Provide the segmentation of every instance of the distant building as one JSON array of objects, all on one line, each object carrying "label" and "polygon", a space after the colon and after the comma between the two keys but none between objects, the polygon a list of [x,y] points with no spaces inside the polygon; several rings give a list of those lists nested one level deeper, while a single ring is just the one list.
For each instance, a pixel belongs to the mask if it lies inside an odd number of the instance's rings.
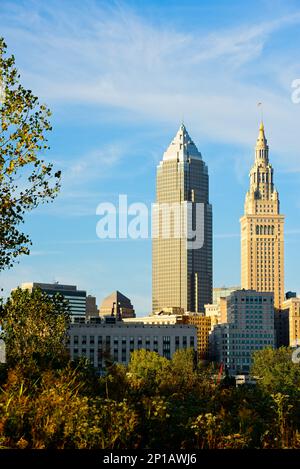
[{"label": "distant building", "polygon": [[95,318],[99,318],[99,313],[96,302],[96,297],[89,295],[86,298],[86,319]]},{"label": "distant building", "polygon": [[286,291],[285,299],[287,300],[291,298],[295,298],[297,297],[297,293],[296,292],[288,291],[287,293]]},{"label": "distant building", "polygon": [[240,289],[240,286],[232,286],[228,287],[224,286],[223,287],[219,287],[213,288],[213,304],[218,304],[220,299],[221,298],[225,298],[227,297],[233,292]]},{"label": "distant building", "polygon": [[110,324],[103,320],[101,324],[71,324],[69,328],[69,347],[71,359],[75,359],[79,357],[87,357],[100,373],[105,371],[106,361],[125,364],[129,363],[131,351],[142,349],[156,352],[160,355],[170,359],[176,350],[190,348],[197,350],[197,337],[196,328],[191,325],[174,324],[174,325],[149,325],[138,323],[125,323],[114,318],[115,322]]},{"label": "distant building", "polygon": [[119,320],[125,318],[135,318],[135,312],[131,300],[124,295],[118,291],[115,291],[105,298],[102,303],[99,310],[100,316],[114,316]]},{"label": "distant building", "polygon": [[211,318],[206,316],[202,313],[195,313],[187,312],[182,317],[182,323],[185,324],[194,325],[197,330],[197,353],[198,359],[203,360],[208,360],[209,356],[209,334],[211,330]]},{"label": "distant building", "polygon": [[274,313],[274,294],[269,292],[261,293],[251,290],[239,290],[231,294],[227,299],[227,314],[228,322],[216,325],[210,335],[210,347],[212,358],[221,363],[227,368],[230,374],[234,375],[248,373],[252,362],[252,355],[254,351],[269,347],[274,348],[275,344]]},{"label": "distant building", "polygon": [[284,316],[285,320],[287,324],[287,330],[285,334],[287,345],[294,347],[300,346],[300,297],[296,297],[287,295],[290,297],[283,302],[282,307],[282,312],[281,312]]},{"label": "distant building", "polygon": [[85,290],[77,290],[77,287],[73,285],[64,285],[57,282],[51,284],[45,283],[33,282],[28,283],[22,283],[20,288],[24,290],[26,289],[30,291],[35,289],[39,289],[46,293],[51,297],[59,293],[63,295],[68,302],[70,310],[70,316],[71,322],[84,322],[86,317],[86,299],[87,295]]},{"label": "distant building", "polygon": [[211,329],[213,329],[214,326],[220,323],[221,323],[220,304],[209,304],[205,305],[205,316],[210,318]]},{"label": "distant building", "polygon": [[227,299],[228,295],[225,297],[218,297],[216,300],[216,304],[209,304],[205,305],[205,316],[210,317],[211,319],[211,328],[215,327],[214,326],[214,325],[227,322]]},{"label": "distant building", "polygon": [[131,323],[137,323],[137,322],[145,324],[161,325],[165,325],[174,324],[178,323],[182,316],[183,315],[167,314],[159,314],[157,315],[152,315],[139,317],[131,318],[125,318],[124,317],[123,322],[130,324]]},{"label": "distant building", "polygon": [[209,353],[209,333],[211,329],[211,318],[206,316],[202,313],[192,313],[188,312],[183,314],[154,314],[147,316],[142,317],[138,317],[134,319],[124,319],[123,322],[127,324],[132,324],[141,323],[145,325],[155,325],[164,326],[170,325],[181,324],[192,325],[196,327],[197,333],[197,351],[199,359],[208,359]]}]

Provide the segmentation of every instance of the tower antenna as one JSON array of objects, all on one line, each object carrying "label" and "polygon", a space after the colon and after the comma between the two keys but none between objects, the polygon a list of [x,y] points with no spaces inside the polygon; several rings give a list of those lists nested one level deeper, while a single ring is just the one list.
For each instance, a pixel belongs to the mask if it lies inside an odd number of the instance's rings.
[{"label": "tower antenna", "polygon": [[257,105],[260,109],[261,113],[261,121],[263,124],[263,104],[262,102],[258,102]]}]

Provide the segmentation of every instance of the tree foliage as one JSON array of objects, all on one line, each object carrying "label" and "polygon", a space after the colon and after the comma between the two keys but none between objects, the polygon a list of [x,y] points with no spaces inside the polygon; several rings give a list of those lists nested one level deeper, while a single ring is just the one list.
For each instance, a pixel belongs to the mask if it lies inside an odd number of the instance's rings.
[{"label": "tree foliage", "polygon": [[0,369],[0,446],[7,448],[76,448],[133,449],[137,448],[173,450],[259,448],[300,448],[299,369],[299,365],[291,363],[291,353],[290,349],[268,350],[257,351],[254,358],[253,372],[257,378],[257,384],[237,386],[225,378],[219,382],[215,378],[218,369],[212,365],[196,365],[193,350],[178,350],[170,360],[143,349],[133,352],[128,366],[117,364],[110,365],[105,376],[99,377],[87,359],[71,362],[66,355],[65,343],[68,321],[66,307],[62,298],[56,297],[51,298],[37,290],[32,292],[16,290],[1,308],[1,324],[8,354],[7,364]]},{"label": "tree foliage", "polygon": [[52,299],[45,293],[38,289],[31,291],[18,288],[12,292],[11,296],[6,302],[1,305],[1,309],[0,322],[2,330],[2,334],[6,347],[6,358],[9,366],[19,365],[25,370],[31,370],[37,367],[46,368],[65,363],[66,357],[66,332],[69,319],[69,308],[68,304],[61,295],[55,295]]},{"label": "tree foliage", "polygon": [[291,395],[300,392],[300,364],[292,362],[292,349],[284,347],[282,347],[276,350],[268,349],[253,353],[253,364],[251,372],[257,379],[258,385],[271,394],[278,393],[285,393]]},{"label": "tree foliage", "polygon": [[45,161],[39,156],[49,148],[47,142],[46,133],[52,129],[49,120],[51,113],[45,105],[39,103],[38,99],[31,91],[24,88],[20,82],[20,76],[15,66],[14,56],[6,56],[6,44],[0,36],[0,270],[11,266],[18,256],[29,253],[30,238],[20,230],[20,224],[24,223],[24,215],[41,203],[51,201],[57,194],[60,187],[60,171],[54,173],[52,164]]}]

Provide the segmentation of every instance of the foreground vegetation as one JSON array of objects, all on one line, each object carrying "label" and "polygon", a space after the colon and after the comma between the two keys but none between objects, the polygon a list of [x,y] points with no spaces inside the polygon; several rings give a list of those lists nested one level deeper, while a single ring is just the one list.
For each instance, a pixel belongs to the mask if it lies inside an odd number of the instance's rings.
[{"label": "foreground vegetation", "polygon": [[0,446],[7,448],[155,448],[174,449],[213,448],[300,448],[300,442],[300,365],[292,363],[290,350],[282,348],[276,351],[268,349],[255,354],[253,373],[258,377],[257,386],[236,386],[227,376],[218,382],[215,366],[196,366],[192,350],[177,351],[171,361],[142,349],[133,353],[128,366],[114,364],[109,367],[107,376],[99,378],[87,361],[70,362],[63,345],[68,315],[67,307],[62,298],[51,300],[39,290],[32,293],[16,290],[1,309],[1,324],[7,350],[7,363],[1,365],[0,384]]}]

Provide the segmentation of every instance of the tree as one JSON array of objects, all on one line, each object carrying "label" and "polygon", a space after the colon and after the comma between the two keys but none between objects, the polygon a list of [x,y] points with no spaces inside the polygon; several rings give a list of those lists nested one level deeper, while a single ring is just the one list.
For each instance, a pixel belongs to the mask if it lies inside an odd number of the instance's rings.
[{"label": "tree", "polygon": [[195,356],[194,350],[190,348],[191,349],[183,349],[175,351],[168,367],[162,377],[161,387],[164,393],[178,393],[181,397],[190,394],[198,382],[198,376],[196,371]]},{"label": "tree", "polygon": [[257,380],[258,385],[269,393],[283,393],[291,395],[298,394],[300,386],[300,364],[292,362],[292,350],[288,348],[282,347],[276,350],[270,349],[265,349],[260,351],[256,351],[253,355],[253,364],[251,369],[251,373]]},{"label": "tree", "polygon": [[37,369],[45,369],[53,367],[58,367],[66,363],[67,354],[66,349],[66,337],[69,320],[68,305],[67,301],[60,295],[56,295],[51,298],[45,293],[38,289],[31,292],[28,290],[22,290],[19,288],[13,292],[7,302],[1,305],[0,322],[2,332],[1,336],[5,340],[7,363],[10,367],[18,365],[25,371],[33,372]]},{"label": "tree", "polygon": [[18,256],[29,253],[30,238],[20,230],[20,224],[24,223],[24,215],[41,203],[51,201],[59,192],[61,171],[53,173],[53,165],[42,160],[38,155],[48,149],[46,133],[52,129],[49,120],[51,113],[46,106],[39,103],[38,99],[30,90],[26,90],[20,83],[20,76],[15,66],[14,56],[6,57],[6,45],[2,37],[0,40],[0,271],[7,267],[11,267]]},{"label": "tree", "polygon": [[169,360],[160,356],[155,352],[146,351],[144,348],[140,350],[137,350],[131,353],[130,361],[128,367],[128,378],[132,387],[138,389],[143,389],[146,394],[156,393],[164,372],[169,366]]}]

